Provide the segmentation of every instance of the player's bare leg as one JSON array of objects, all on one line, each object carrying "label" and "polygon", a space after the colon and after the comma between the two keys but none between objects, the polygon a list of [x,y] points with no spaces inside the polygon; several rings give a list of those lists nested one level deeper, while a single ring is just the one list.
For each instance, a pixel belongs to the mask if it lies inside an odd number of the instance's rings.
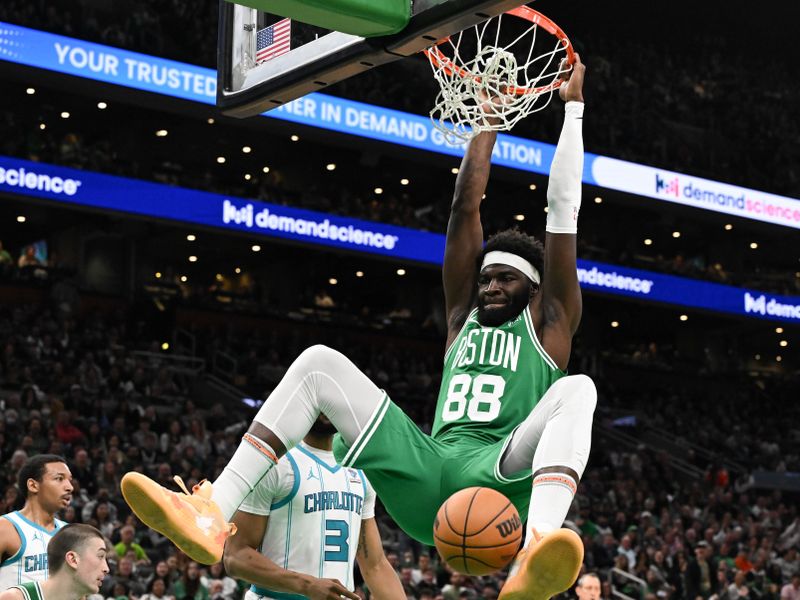
[{"label": "player's bare leg", "polygon": [[324,346],[315,346],[305,350],[290,367],[285,376],[261,408],[231,460],[213,485],[207,481],[195,486],[191,495],[180,479],[175,477],[183,493],[168,490],[141,473],[127,473],[120,482],[123,496],[136,515],[149,527],[163,534],[194,560],[204,564],[213,564],[221,559],[226,538],[236,531],[228,522],[244,499],[287,450],[305,437],[321,412],[327,416],[348,444],[352,445],[378,414],[378,410],[387,399],[385,393],[376,386],[343,355]]}]

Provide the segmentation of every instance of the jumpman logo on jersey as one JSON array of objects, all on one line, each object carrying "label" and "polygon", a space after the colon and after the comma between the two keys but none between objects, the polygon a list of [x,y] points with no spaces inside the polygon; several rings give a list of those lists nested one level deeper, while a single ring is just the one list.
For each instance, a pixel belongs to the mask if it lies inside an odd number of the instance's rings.
[{"label": "jumpman logo on jersey", "polygon": [[307,478],[307,482],[309,480],[315,479],[319,480],[319,478],[314,473],[313,467],[311,467],[310,466],[309,471]]}]

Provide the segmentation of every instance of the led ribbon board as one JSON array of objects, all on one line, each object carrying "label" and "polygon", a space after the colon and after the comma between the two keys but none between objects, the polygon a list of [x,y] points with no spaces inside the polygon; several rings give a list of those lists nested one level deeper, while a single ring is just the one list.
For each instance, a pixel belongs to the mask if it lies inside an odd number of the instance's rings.
[{"label": "led ribbon board", "polygon": [[[0,22],[0,59],[15,63],[172,97],[213,105],[216,98],[216,73],[210,69],[75,39]],[[800,229],[800,200],[718,182],[593,154],[586,152],[583,179],[585,183],[649,198],[717,212],[732,216]],[[263,116],[452,156],[462,156],[464,147],[448,145],[427,117],[321,94],[314,93],[271,111]],[[493,163],[504,167],[548,175],[556,146],[500,133],[493,154]]]},{"label": "led ribbon board", "polygon": [[[67,168],[0,156],[0,192],[43,199],[67,205],[93,208],[185,224],[192,224],[309,244],[437,265],[442,264],[445,241],[444,235],[258,201]],[[774,295],[746,289],[590,261],[578,260],[578,278],[583,290],[735,315],[796,323],[800,323],[800,298]]]},{"label": "led ribbon board", "polygon": [[443,236],[422,231],[252,200],[56,166],[0,156],[0,190],[75,205],[188,224],[193,224],[286,239],[310,244],[333,247],[422,262],[440,263],[443,256]]}]

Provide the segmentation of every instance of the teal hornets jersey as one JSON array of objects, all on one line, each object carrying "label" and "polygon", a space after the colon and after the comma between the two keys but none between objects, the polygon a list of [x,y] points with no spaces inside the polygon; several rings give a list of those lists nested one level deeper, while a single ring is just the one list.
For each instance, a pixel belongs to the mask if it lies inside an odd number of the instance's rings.
[{"label": "teal hornets jersey", "polygon": [[517,317],[497,327],[482,326],[477,319],[477,308],[470,313],[463,327],[445,354],[443,374],[432,433],[432,438],[444,441],[462,441],[471,439],[485,443],[494,443],[504,438],[529,415],[549,387],[565,374],[545,351],[536,335],[528,306]]},{"label": "teal hornets jersey", "polygon": [[[314,448],[302,443],[290,450],[262,480],[240,506],[240,510],[253,514],[268,515],[269,519],[260,552],[282,568],[322,578],[338,579],[350,590],[354,589],[353,571],[362,520],[374,517],[375,493],[362,471],[337,465],[332,452]],[[302,600],[303,596],[274,591],[253,586],[246,595],[247,600],[270,598],[277,600]]]},{"label": "teal hornets jersey", "polygon": [[47,578],[48,570],[47,545],[52,537],[66,522],[56,519],[54,528],[51,532],[24,517],[18,510],[1,516],[13,524],[21,541],[20,549],[12,556],[0,564],[0,592],[13,586],[28,582],[43,581]]}]

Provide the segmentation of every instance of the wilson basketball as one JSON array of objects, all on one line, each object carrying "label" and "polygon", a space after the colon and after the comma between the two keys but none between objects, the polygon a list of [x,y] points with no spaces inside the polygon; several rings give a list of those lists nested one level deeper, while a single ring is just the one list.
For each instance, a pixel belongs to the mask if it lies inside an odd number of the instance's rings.
[{"label": "wilson basketball", "polygon": [[467,575],[485,575],[508,566],[518,551],[523,537],[523,527],[517,510],[507,497],[493,489],[482,487],[470,487],[455,493],[447,499],[438,511],[434,524],[434,538],[436,547],[441,557],[457,572]]}]

